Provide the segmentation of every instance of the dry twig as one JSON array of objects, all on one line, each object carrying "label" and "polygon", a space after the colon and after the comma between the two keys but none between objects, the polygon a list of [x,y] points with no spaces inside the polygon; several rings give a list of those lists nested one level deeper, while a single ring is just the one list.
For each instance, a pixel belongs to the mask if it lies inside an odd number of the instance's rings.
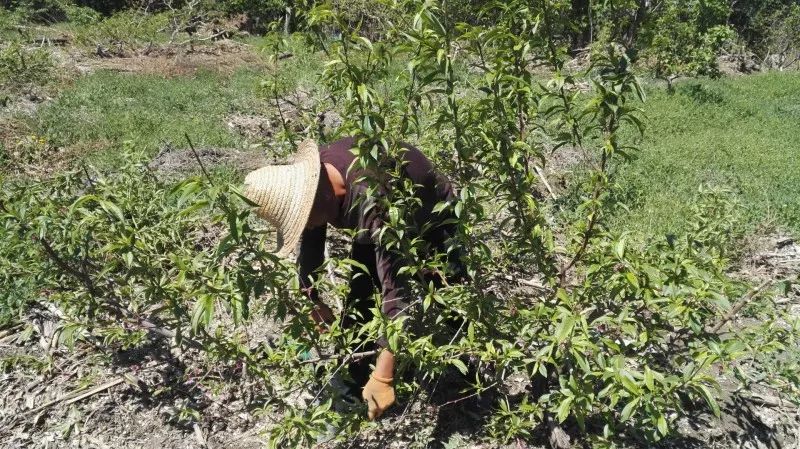
[{"label": "dry twig", "polygon": [[333,354],[321,356],[313,359],[305,360],[299,363],[304,364],[316,363],[321,361],[338,359],[343,363],[355,362],[360,360],[377,354],[379,352],[376,350],[371,350],[373,351],[358,352],[347,354]]},{"label": "dry twig", "polygon": [[85,391],[81,390],[75,391],[59,398],[50,401],[36,408],[23,412],[21,416],[25,416],[37,413],[58,404],[63,403],[67,405],[77,402],[98,393],[125,382],[125,378],[121,376],[110,381]]},{"label": "dry twig", "polygon": [[1,340],[7,336],[15,334],[21,329],[23,325],[21,324],[17,324],[9,327],[5,329],[0,330],[0,340]]},{"label": "dry twig", "polygon": [[542,169],[538,165],[534,164],[533,166],[539,178],[545,186],[553,200],[557,200],[558,199],[547,179]]},{"label": "dry twig", "polygon": [[208,441],[198,423],[193,424],[194,435],[196,440],[201,447],[208,448],[210,449],[211,447]]}]

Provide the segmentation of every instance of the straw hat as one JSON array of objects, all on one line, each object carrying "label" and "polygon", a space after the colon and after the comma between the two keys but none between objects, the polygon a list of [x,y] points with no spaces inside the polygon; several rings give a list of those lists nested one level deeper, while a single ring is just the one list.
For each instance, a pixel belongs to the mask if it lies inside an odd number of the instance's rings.
[{"label": "straw hat", "polygon": [[299,146],[292,164],[265,166],[249,173],[245,179],[244,195],[258,206],[255,211],[258,216],[276,227],[278,234],[278,246],[276,254],[283,257],[293,250],[299,240],[307,222],[316,194],[320,171],[320,157],[317,145],[313,140],[305,140]]}]

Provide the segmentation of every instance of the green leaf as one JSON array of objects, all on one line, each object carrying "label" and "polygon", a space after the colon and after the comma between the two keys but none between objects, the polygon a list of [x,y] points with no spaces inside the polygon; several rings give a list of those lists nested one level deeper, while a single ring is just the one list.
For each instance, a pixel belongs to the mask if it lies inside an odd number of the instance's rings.
[{"label": "green leaf", "polygon": [[[375,133],[369,116],[364,116],[362,124],[362,129],[367,136],[371,136]],[[377,145],[373,149],[373,157],[377,160]]]},{"label": "green leaf", "polygon": [[114,203],[109,200],[98,200],[99,203],[102,209],[111,215],[115,216],[118,220],[123,221],[124,217],[122,210]]},{"label": "green leaf", "polygon": [[619,259],[623,259],[624,258],[626,242],[624,238],[622,239],[621,239],[615,244],[614,249],[615,254]]},{"label": "green leaf", "polygon": [[365,37],[361,36],[358,36],[358,41],[359,39],[362,43],[362,44],[366,46],[370,51],[373,50],[373,45],[371,41]]},{"label": "green leaf", "polygon": [[636,409],[641,399],[640,397],[636,397],[627,404],[623,409],[621,413],[621,421],[624,422],[628,420]]},{"label": "green leaf", "polygon": [[669,431],[668,424],[663,414],[659,416],[657,422],[657,427],[662,436],[666,436],[667,435]]},{"label": "green leaf", "polygon": [[192,328],[195,333],[197,332],[201,325],[205,328],[209,325],[214,312],[214,297],[211,295],[204,295],[199,299],[195,305],[191,323]]},{"label": "green leaf", "polygon": [[632,375],[624,369],[620,371],[619,376],[621,382],[624,388],[630,392],[637,395],[641,393],[641,389],[635,382]]},{"label": "green leaf", "polygon": [[565,315],[561,321],[558,324],[554,332],[554,337],[557,342],[563,342],[572,331],[574,327],[575,322],[575,318],[571,315]]},{"label": "green leaf", "polygon": [[625,276],[629,284],[636,288],[639,288],[639,283],[637,278],[636,277],[632,272],[629,271],[625,273]]},{"label": "green leaf", "polygon": [[716,417],[720,417],[720,409],[718,404],[716,400],[713,396],[710,390],[704,385],[697,385],[696,387],[711,410]]},{"label": "green leaf", "polygon": [[648,367],[645,367],[644,374],[644,379],[646,387],[651,391],[655,390],[653,371]]},{"label": "green leaf", "polygon": [[567,418],[571,410],[571,405],[575,397],[570,396],[562,400],[557,410],[557,419],[559,423],[563,423]]},{"label": "green leaf", "polygon": [[449,203],[444,201],[436,204],[432,210],[432,213],[435,214],[439,213],[445,209],[449,206]]},{"label": "green leaf", "polygon": [[459,359],[451,359],[451,364],[457,368],[461,373],[462,375],[466,375],[468,370],[467,371],[467,366]]}]

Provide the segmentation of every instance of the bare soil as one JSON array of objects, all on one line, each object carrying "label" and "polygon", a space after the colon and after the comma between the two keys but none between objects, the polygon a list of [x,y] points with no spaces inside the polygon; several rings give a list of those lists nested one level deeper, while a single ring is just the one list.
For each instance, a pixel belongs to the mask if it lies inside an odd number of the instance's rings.
[{"label": "bare soil", "polygon": [[201,173],[201,165],[208,170],[218,168],[228,168],[239,174],[242,174],[268,164],[276,163],[275,158],[270,158],[258,151],[245,151],[232,148],[222,148],[206,147],[196,148],[194,152],[190,149],[176,149],[166,146],[159,153],[147,166],[164,179],[178,179],[190,174]]},{"label": "bare soil", "polygon": [[223,74],[231,74],[241,67],[257,69],[266,67],[265,59],[252,46],[239,42],[225,39],[194,46],[163,45],[147,47],[130,52],[110,52],[100,48],[93,54],[87,55],[85,51],[69,47],[55,49],[56,54],[62,65],[82,74],[90,73],[99,70],[109,70],[121,72],[161,75],[165,77],[190,76],[201,70],[208,70]]}]

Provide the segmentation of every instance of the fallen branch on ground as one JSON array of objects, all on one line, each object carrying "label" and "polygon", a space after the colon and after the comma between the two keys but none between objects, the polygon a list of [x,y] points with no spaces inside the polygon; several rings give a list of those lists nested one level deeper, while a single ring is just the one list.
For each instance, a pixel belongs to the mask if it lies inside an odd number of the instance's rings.
[{"label": "fallen branch on ground", "polygon": [[778,397],[772,396],[760,395],[755,393],[749,396],[742,396],[747,400],[756,404],[764,406],[775,407],[781,407],[787,404],[787,402]]},{"label": "fallen branch on ground", "polygon": [[37,413],[58,404],[63,403],[67,405],[74,403],[118,385],[125,382],[125,378],[121,376],[115,379],[85,391],[81,390],[75,391],[59,398],[50,401],[40,406],[22,413],[22,416],[25,416]]},{"label": "fallen branch on ground", "polygon": [[195,438],[199,445],[204,448],[211,448],[206,437],[202,430],[197,423],[193,423],[193,427]]},{"label": "fallen branch on ground", "polygon": [[9,327],[5,329],[0,330],[0,339],[6,338],[5,337],[16,333],[21,329],[23,325],[21,324],[17,324]]},{"label": "fallen branch on ground", "polygon": [[542,182],[545,186],[553,200],[557,200],[558,199],[552,188],[548,182],[542,169],[538,165],[534,164],[533,167]]}]

